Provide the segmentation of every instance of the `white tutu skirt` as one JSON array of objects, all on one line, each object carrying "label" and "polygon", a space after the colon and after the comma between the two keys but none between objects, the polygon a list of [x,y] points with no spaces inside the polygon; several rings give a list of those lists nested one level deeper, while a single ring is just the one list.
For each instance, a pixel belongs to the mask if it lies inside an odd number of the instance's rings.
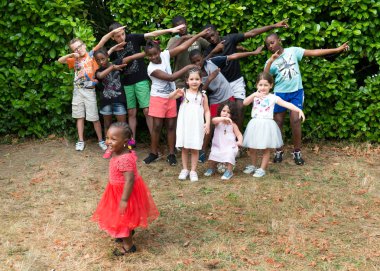
[{"label": "white tutu skirt", "polygon": [[276,122],[272,119],[266,119],[254,118],[249,121],[243,137],[243,146],[247,148],[257,149],[278,148],[283,147],[283,142],[281,132]]}]

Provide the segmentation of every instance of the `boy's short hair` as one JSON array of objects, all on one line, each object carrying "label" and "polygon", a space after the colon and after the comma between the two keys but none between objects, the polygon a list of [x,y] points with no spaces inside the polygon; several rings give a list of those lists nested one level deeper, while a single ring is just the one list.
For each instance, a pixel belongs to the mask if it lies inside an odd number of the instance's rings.
[{"label": "boy's short hair", "polygon": [[189,59],[190,59],[195,56],[198,55],[202,56],[202,54],[200,50],[198,49],[193,49],[195,50],[191,50],[189,53]]},{"label": "boy's short hair", "polygon": [[108,57],[108,53],[106,49],[106,48],[103,47],[99,49],[94,52],[93,56],[95,57],[99,54],[102,54],[106,56],[107,57]]},{"label": "boy's short hair", "polygon": [[79,42],[84,43],[81,39],[77,38],[73,38],[75,39],[70,40],[68,44],[69,46],[75,43],[75,42]]},{"label": "boy's short hair", "polygon": [[216,29],[215,25],[211,24],[207,24],[201,29],[203,30],[209,28],[211,28],[211,30],[216,31],[218,30]]},{"label": "boy's short hair", "polygon": [[118,22],[115,22],[113,23],[109,26],[109,32],[114,30],[118,28],[124,26]]},{"label": "boy's short hair", "polygon": [[175,25],[179,23],[180,22],[185,22],[186,24],[186,19],[182,16],[177,16],[172,19],[172,24]]}]

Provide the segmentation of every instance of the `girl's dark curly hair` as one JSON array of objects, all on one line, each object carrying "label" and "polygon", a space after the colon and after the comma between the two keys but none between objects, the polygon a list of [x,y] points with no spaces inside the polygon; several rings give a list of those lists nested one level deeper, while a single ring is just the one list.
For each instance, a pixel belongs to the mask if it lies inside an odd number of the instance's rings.
[{"label": "girl's dark curly hair", "polygon": [[224,107],[227,106],[228,106],[229,110],[230,110],[231,120],[236,123],[237,121],[238,116],[237,115],[237,106],[235,102],[236,101],[232,101],[228,100],[219,105],[217,114],[218,114],[219,118],[221,113],[221,112]]}]

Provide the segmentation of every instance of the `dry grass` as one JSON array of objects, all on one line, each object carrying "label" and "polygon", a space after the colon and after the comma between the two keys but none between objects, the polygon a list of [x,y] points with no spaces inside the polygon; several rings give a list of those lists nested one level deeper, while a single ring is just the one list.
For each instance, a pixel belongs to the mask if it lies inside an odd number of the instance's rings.
[{"label": "dry grass", "polygon": [[[139,253],[126,257],[116,258],[111,253],[116,244],[89,219],[107,182],[107,162],[103,159],[95,143],[89,143],[84,153],[78,153],[64,140],[51,140],[43,142],[31,142],[12,145],[0,145],[0,180],[1,184],[0,253],[0,270],[210,270],[380,270],[380,148],[369,145],[354,146],[342,145],[307,146],[303,151],[308,163],[302,167],[295,166],[288,154],[281,165],[270,165],[269,175],[258,181],[239,172],[249,162],[247,157],[239,158],[233,181],[221,182],[218,175],[208,179],[202,178],[198,183],[180,182],[176,179],[181,167],[169,167],[163,160],[148,166],[140,164],[140,171],[150,188],[161,213],[161,217],[147,229],[138,230],[135,237]],[[147,150],[137,150],[140,158],[147,154]],[[206,166],[200,165],[199,172],[204,170]]]}]

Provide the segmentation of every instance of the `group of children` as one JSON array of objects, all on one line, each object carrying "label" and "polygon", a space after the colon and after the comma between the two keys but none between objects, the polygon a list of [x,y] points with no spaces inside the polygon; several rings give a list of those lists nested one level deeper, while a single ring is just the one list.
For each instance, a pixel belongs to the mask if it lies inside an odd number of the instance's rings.
[{"label": "group of children", "polygon": [[[220,37],[214,25],[206,25],[202,31],[194,35],[188,35],[186,20],[178,15],[173,21],[173,28],[142,34],[126,34],[123,26],[117,22],[111,25],[110,30],[92,50],[87,52],[85,44],[79,39],[73,39],[69,44],[72,53],[58,58],[59,63],[65,63],[75,71],[72,107],[72,115],[77,121],[78,141],[75,149],[81,152],[84,148],[84,119],[93,122],[100,146],[111,159],[109,167],[109,182],[93,218],[106,231],[123,242],[121,254],[136,252],[132,237],[135,227],[145,227],[159,215],[149,191],[137,171],[136,164],[137,157],[131,149],[135,143],[137,103],[143,110],[151,137],[151,152],[142,162],[149,164],[157,160],[160,134],[165,123],[169,153],[166,159],[170,165],[176,165],[175,147],[180,148],[182,153],[182,169],[178,177],[182,180],[198,181],[198,175],[196,169],[198,161],[204,162],[208,145],[213,138],[205,177],[216,173],[217,163],[223,163],[227,166],[221,179],[226,181],[232,177],[236,158],[240,147],[247,148],[251,159],[251,164],[245,167],[243,172],[258,177],[263,177],[270,160],[270,149],[276,149],[274,162],[281,162],[283,157],[281,129],[287,109],[291,110],[290,119],[294,144],[293,159],[298,166],[305,163],[301,155],[301,123],[305,118],[303,111],[304,92],[298,62],[305,56],[321,56],[348,50],[347,42],[335,49],[306,50],[299,47],[283,48],[278,34],[269,34],[265,40],[266,47],[272,54],[256,81],[257,91],[246,97],[245,83],[241,73],[239,59],[261,53],[263,46],[251,52],[240,46],[240,42],[276,28],[288,27],[286,20],[242,33],[235,33]],[[97,82],[101,82],[100,111],[103,116],[106,139],[104,143],[97,107],[95,88]],[[148,39],[167,33],[178,33],[169,42],[167,49],[163,51],[155,40]],[[242,136],[243,106],[252,105],[251,118]],[[111,38],[118,44],[108,50],[102,47]],[[259,150],[264,150],[260,167],[257,160]],[[114,114],[118,122],[111,125]],[[173,59],[175,70],[171,70],[171,59]],[[145,66],[144,57],[149,60],[149,65]],[[274,94],[269,93],[274,86]],[[191,156],[189,170],[189,152]]]}]

